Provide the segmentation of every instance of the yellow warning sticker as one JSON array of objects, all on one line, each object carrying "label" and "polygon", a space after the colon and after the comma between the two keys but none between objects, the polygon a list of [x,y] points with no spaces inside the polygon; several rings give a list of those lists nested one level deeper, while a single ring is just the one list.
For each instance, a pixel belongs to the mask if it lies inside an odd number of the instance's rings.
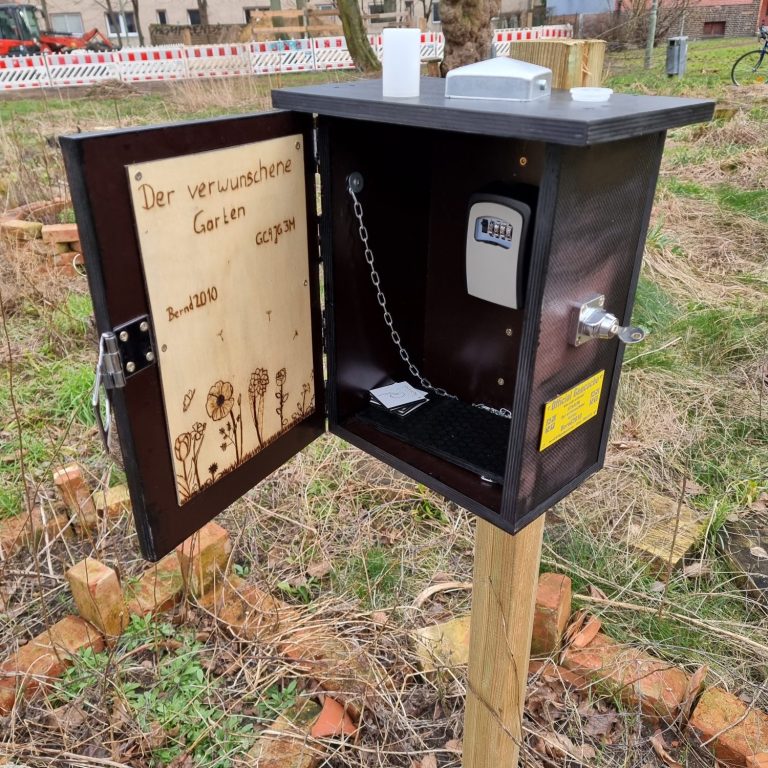
[{"label": "yellow warning sticker", "polygon": [[542,451],[579,427],[596,415],[599,407],[600,399],[605,370],[602,370],[547,403],[545,407],[542,433],[539,451]]}]

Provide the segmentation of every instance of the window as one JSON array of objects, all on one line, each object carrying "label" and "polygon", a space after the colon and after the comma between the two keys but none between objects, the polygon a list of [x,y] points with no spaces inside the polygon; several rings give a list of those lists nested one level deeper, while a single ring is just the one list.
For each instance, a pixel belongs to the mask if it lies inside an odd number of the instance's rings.
[{"label": "window", "polygon": [[190,25],[201,25],[201,15],[199,9],[188,9],[187,11],[188,21]]},{"label": "window", "polygon": [[376,14],[393,13],[396,9],[395,4],[395,0],[379,0],[379,2],[369,4],[369,13],[373,15]]},{"label": "window", "polygon": [[156,12],[157,20],[158,24],[167,25],[167,14],[166,10],[158,9]]},{"label": "window", "polygon": [[703,23],[703,36],[708,37],[723,37],[725,34],[726,21],[712,21]]},{"label": "window", "polygon": [[108,35],[111,37],[119,37],[135,36],[139,34],[136,26],[134,13],[126,11],[124,12],[114,12],[105,14]]},{"label": "window", "polygon": [[19,26],[23,40],[28,40],[38,38],[40,34],[40,30],[35,10],[32,6],[22,6],[17,6],[18,10]]},{"label": "window", "polygon": [[432,23],[438,23],[441,21],[440,16],[439,1],[435,0],[432,7]]},{"label": "window", "polygon": [[84,27],[82,17],[80,13],[49,13],[51,26],[53,31],[76,35],[84,33]]}]

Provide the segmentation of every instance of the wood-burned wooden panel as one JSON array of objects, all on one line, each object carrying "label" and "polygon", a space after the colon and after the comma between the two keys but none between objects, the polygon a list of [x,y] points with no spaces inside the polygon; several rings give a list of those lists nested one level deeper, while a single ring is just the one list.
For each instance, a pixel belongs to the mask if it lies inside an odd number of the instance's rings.
[{"label": "wood-burned wooden panel", "polygon": [[164,408],[178,503],[183,504],[237,468],[315,410],[303,137],[298,134],[217,150],[132,164],[126,168],[155,336]]}]

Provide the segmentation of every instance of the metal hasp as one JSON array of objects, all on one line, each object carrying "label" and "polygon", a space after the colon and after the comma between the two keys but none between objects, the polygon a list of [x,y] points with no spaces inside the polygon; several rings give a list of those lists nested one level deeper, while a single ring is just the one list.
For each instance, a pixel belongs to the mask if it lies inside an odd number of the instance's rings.
[{"label": "metal hasp", "polygon": [[102,334],[100,339],[99,356],[96,373],[97,381],[107,389],[120,388],[125,386],[125,376],[121,362],[117,338],[114,332],[107,332]]},{"label": "metal hasp", "polygon": [[570,343],[577,347],[594,338],[608,340],[617,337],[626,344],[638,343],[644,340],[647,334],[645,330],[637,326],[621,326],[617,317],[613,314],[604,309],[605,295],[598,295],[574,308]]},{"label": "metal hasp", "polygon": [[[111,402],[111,390],[124,388],[128,377],[135,374],[153,364],[156,358],[153,346],[150,323],[147,316],[143,316],[101,334],[99,345],[99,356],[96,368],[91,403],[96,422],[106,451],[109,452],[109,437],[112,423]],[[102,387],[106,393],[106,399],[102,404],[101,395]]]},{"label": "metal hasp", "polygon": [[[118,345],[117,338],[114,332],[106,332],[101,335],[99,343],[99,357],[96,367],[91,402],[93,413],[106,451],[109,452],[109,436],[111,428],[112,418],[111,400],[109,391],[116,388],[121,388],[125,386],[125,375],[122,367]],[[102,412],[101,392],[102,386],[107,393]]]}]

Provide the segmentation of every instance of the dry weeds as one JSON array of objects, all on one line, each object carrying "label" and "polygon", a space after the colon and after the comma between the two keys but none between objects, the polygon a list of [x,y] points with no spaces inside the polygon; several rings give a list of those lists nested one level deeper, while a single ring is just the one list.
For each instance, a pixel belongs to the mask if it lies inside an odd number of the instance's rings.
[{"label": "dry weeds", "polygon": [[[468,591],[440,592],[416,607],[415,599],[429,584],[472,580],[473,517],[360,452],[327,435],[287,464],[223,514],[235,544],[232,560],[236,572],[302,609],[302,622],[325,628],[360,647],[365,665],[386,675],[394,685],[376,689],[355,743],[334,742],[324,765],[331,768],[459,766],[466,671],[435,677],[420,676],[409,633],[413,628],[469,612]],[[632,548],[627,533],[650,523],[650,493],[664,493],[674,498],[699,446],[740,420],[755,419],[763,394],[760,371],[766,356],[765,338],[758,335],[741,360],[724,370],[696,365],[687,332],[665,338],[652,336],[644,349],[628,351],[606,469],[559,505],[550,516],[544,554],[545,567],[570,574],[583,595],[591,583],[610,595],[609,602],[587,606],[603,618],[606,629],[692,671],[706,662],[711,678],[768,709],[762,686],[768,658],[759,651],[768,624],[759,603],[741,592],[714,549],[716,529],[761,482],[738,475],[735,461],[722,454],[724,486],[690,500],[710,522],[711,535],[695,557],[703,566],[695,580],[674,572],[669,588],[677,598],[657,621],[653,619],[661,595]],[[36,698],[0,722],[0,749],[27,766],[153,766],[153,752],[177,738],[174,722],[146,727],[126,701],[126,684],[155,685],[159,667],[182,649],[206,672],[204,696],[219,712],[262,729],[271,719],[260,705],[267,690],[297,680],[297,698],[314,695],[311,681],[271,643],[242,638],[191,602],[169,617],[171,628],[146,630],[139,648],[117,654],[66,704],[54,694]],[[690,301],[717,308],[737,300],[754,309],[765,300],[767,232],[748,217],[721,211],[714,202],[662,193],[654,213],[655,231],[646,253],[645,276],[684,308]],[[30,118],[29,130],[4,122],[0,127],[0,150],[8,181],[3,193],[9,206],[61,192],[62,170],[51,136],[72,129],[176,118],[179,114],[264,109],[278,79],[188,83],[171,89],[136,115],[126,116],[130,94],[102,89],[94,103]],[[618,711],[611,701],[595,699],[540,671],[530,679],[524,750],[526,766],[662,766],[637,712]],[[143,571],[130,519],[105,522],[88,540],[59,535],[0,564],[0,659],[72,609],[63,573],[86,554],[101,558],[129,581]],[[11,331],[10,346],[17,377],[33,376],[30,360],[45,346],[72,364],[93,358],[92,340],[53,319],[69,295],[84,291],[83,279],[65,280],[48,271],[36,271],[37,257],[4,243],[0,261],[0,286]],[[745,115],[698,133],[681,130],[674,141],[708,147],[744,146],[724,160],[715,158],[664,173],[705,185],[726,183],[752,189],[765,188],[765,125]],[[85,460],[91,485],[101,491],[121,476],[100,452],[94,428],[67,419],[42,430],[58,461]],[[37,465],[31,456],[27,481],[45,511],[56,509],[48,464]],[[676,755],[686,766],[712,765],[710,758],[690,749],[673,728],[664,735],[668,745],[678,739]],[[12,445],[15,415],[8,410],[0,420],[0,441]],[[710,630],[692,634],[686,620],[703,622]],[[0,471],[13,464],[7,447],[0,456]],[[199,738],[206,738],[221,725],[214,717]],[[210,764],[178,761],[173,768],[200,768]],[[650,364],[667,352],[672,358],[669,367]],[[0,368],[8,370],[8,352],[1,353]],[[31,433],[41,427],[25,421]]]}]

